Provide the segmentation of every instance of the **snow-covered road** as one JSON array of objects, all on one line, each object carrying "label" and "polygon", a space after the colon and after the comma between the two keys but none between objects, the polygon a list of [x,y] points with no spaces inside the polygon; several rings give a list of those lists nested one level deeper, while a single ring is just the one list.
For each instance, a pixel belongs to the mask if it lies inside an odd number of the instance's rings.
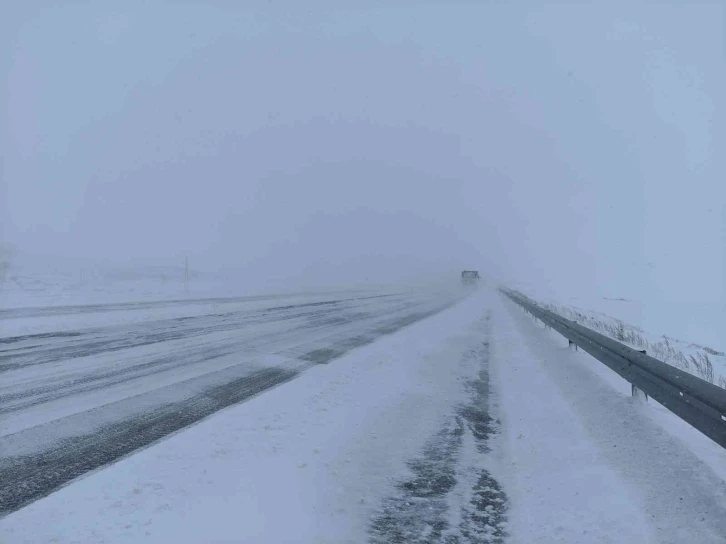
[{"label": "snow-covered road", "polygon": [[290,379],[312,366],[326,363],[352,349],[443,309],[463,296],[460,292],[416,292],[405,293],[324,295],[118,305],[21,310],[5,313],[0,347],[0,513],[13,510],[48,493],[68,481],[228,406]]},{"label": "snow-covered road", "polygon": [[[419,294],[346,303],[357,313],[370,304],[371,338],[430,312],[431,316],[344,354],[327,365],[312,365],[302,374],[297,369],[305,354],[317,352],[322,359],[358,342],[343,340],[361,335],[363,328],[340,322],[341,330],[313,342],[304,328],[299,333],[312,342],[285,349],[285,355],[263,353],[256,371],[294,372],[296,379],[212,415],[204,421],[87,476],[0,519],[0,541],[15,542],[363,542],[386,543],[574,542],[713,543],[726,541],[726,455],[723,450],[654,403],[642,404],[630,399],[627,384],[586,354],[568,350],[562,338],[543,328],[491,289],[482,290],[435,314],[453,298]],[[262,374],[258,379],[276,381],[275,377]]]}]

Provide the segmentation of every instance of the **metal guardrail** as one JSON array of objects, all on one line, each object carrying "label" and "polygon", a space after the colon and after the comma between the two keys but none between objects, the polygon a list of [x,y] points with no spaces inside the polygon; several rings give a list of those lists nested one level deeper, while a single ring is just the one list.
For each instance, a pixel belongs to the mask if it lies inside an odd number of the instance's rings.
[{"label": "metal guardrail", "polygon": [[635,387],[654,399],[682,419],[726,449],[726,390],[654,358],[541,307],[518,292],[502,289],[504,294],[546,325],[560,333],[574,345],[578,346],[617,373]]}]

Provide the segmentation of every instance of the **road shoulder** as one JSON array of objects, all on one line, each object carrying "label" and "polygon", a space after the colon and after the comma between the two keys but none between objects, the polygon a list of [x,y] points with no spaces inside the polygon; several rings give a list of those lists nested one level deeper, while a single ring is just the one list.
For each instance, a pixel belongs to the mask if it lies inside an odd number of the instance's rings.
[{"label": "road shoulder", "polygon": [[623,393],[625,388],[613,387],[613,380],[603,374],[605,367],[587,354],[568,349],[566,341],[527,316],[511,302],[502,299],[494,306],[497,316],[492,369],[505,416],[503,421],[502,450],[509,465],[504,482],[512,491],[511,525],[514,542],[659,542],[723,542],[726,517],[724,483],[686,445],[659,427],[647,413],[651,407],[642,405]]}]

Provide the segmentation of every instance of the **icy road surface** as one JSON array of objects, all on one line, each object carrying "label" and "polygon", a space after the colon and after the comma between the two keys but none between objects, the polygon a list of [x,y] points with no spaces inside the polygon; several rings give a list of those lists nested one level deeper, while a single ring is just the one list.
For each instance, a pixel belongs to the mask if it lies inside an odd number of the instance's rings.
[{"label": "icy road surface", "polygon": [[464,295],[460,292],[413,292],[401,294],[353,294],[120,304],[3,310],[0,347],[0,514],[10,512],[47,494],[71,480],[195,422],[220,409],[243,400],[293,378],[311,366],[327,363],[352,349],[442,310]]}]

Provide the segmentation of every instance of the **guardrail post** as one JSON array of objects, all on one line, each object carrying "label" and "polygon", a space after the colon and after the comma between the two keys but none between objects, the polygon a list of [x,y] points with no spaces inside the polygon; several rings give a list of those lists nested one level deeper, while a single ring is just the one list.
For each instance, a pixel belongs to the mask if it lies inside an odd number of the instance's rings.
[{"label": "guardrail post", "polygon": [[631,384],[631,394],[633,398],[636,398],[645,402],[647,402],[648,398],[647,394],[638,388],[633,384]]},{"label": "guardrail post", "polygon": [[[637,398],[646,402],[647,402],[648,398],[647,394],[638,388],[633,384],[631,384],[631,393],[632,397]],[[646,354],[646,350],[637,350],[641,353]]]},{"label": "guardrail post", "polygon": [[[566,319],[558,314],[528,302],[524,297],[519,297],[513,292],[503,291],[512,301],[522,307],[526,313],[567,338],[569,349],[573,346],[578,350],[578,346],[570,337],[583,342],[583,350],[631,383],[631,395],[645,403],[651,395],[667,409],[721,446],[726,448],[726,391],[722,388],[649,356],[645,350],[638,350],[626,344],[607,337],[593,330]],[[638,382],[645,390],[633,384],[633,380]]]}]

